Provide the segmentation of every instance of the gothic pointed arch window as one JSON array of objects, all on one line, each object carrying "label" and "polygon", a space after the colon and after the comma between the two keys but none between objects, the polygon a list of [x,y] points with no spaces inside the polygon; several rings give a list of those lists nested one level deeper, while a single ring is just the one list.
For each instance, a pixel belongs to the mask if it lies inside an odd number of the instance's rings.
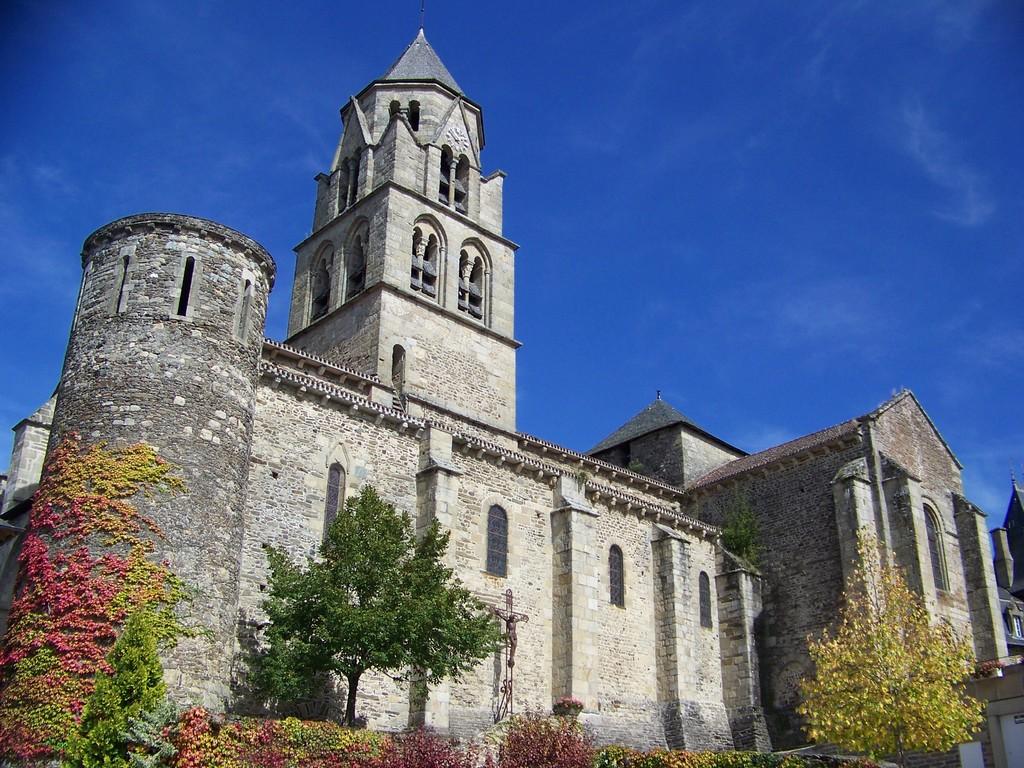
[{"label": "gothic pointed arch window", "polygon": [[439,202],[447,205],[451,205],[452,177],[454,162],[453,163],[454,156],[452,150],[447,144],[442,147],[440,166],[440,173],[438,195]]},{"label": "gothic pointed arch window", "polygon": [[490,574],[503,577],[507,576],[508,534],[508,520],[506,511],[498,505],[492,505],[488,511],[487,526],[486,571]]},{"label": "gothic pointed arch window", "polygon": [[331,288],[334,257],[334,248],[328,243],[320,251],[315,259],[311,275],[311,285],[310,290],[311,300],[310,319],[315,320],[327,314],[330,308],[331,300]]},{"label": "gothic pointed arch window", "polygon": [[620,607],[625,607],[624,596],[624,569],[623,554],[621,548],[614,544],[609,551],[608,570],[609,568],[609,578],[610,600],[611,604]]},{"label": "gothic pointed arch window", "polygon": [[942,545],[941,529],[936,511],[926,504],[924,508],[926,535],[934,582],[937,590],[948,591],[949,587],[944,554],[944,549]]},{"label": "gothic pointed arch window", "polygon": [[707,573],[702,571],[699,575],[699,613],[700,625],[705,628],[713,628],[711,602],[710,579]]},{"label": "gothic pointed arch window", "polygon": [[350,240],[345,254],[346,264],[346,278],[345,301],[351,300],[365,289],[368,229],[364,224]]},{"label": "gothic pointed arch window", "polygon": [[344,503],[346,473],[340,462],[334,462],[329,466],[324,512],[323,537],[325,540],[329,527],[335,520]]},{"label": "gothic pointed arch window", "polygon": [[486,284],[487,270],[484,258],[477,248],[471,244],[467,244],[460,252],[459,268],[458,309],[478,320],[483,320],[485,316]]},{"label": "gothic pointed arch window", "polygon": [[440,260],[439,256],[440,250],[439,237],[427,225],[421,224],[414,227],[410,275],[410,287],[432,298],[437,298],[437,288]]}]

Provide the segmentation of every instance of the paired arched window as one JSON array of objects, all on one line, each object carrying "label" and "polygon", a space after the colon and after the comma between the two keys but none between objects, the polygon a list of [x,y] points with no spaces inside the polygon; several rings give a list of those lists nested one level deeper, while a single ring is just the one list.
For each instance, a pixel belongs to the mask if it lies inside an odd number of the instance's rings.
[{"label": "paired arched window", "polygon": [[469,158],[465,155],[460,155],[457,159],[449,145],[443,145],[441,155],[438,200],[448,206],[453,207],[459,212],[465,215],[468,211],[469,171],[470,167]]},{"label": "paired arched window", "polygon": [[413,290],[417,290],[430,297],[436,298],[437,290],[439,259],[439,243],[437,235],[432,233],[425,234],[422,228],[418,226],[414,229],[413,238],[413,248],[410,275],[410,286]]},{"label": "paired arched window", "polygon": [[327,246],[321,250],[314,263],[311,282],[311,309],[310,314],[311,320],[315,320],[325,315],[330,310],[331,296],[331,279],[334,257],[333,247]]},{"label": "paired arched window", "polygon": [[926,534],[935,588],[942,591],[948,591],[948,580],[946,571],[944,554],[941,537],[941,530],[936,512],[926,504],[924,510]]},{"label": "paired arched window", "polygon": [[338,514],[344,503],[345,483],[346,473],[340,463],[334,461],[329,468],[324,515],[323,536],[326,540],[327,531],[336,519]]},{"label": "paired arched window", "polygon": [[368,231],[366,227],[352,239],[346,253],[346,281],[345,300],[347,301],[353,298],[363,291],[365,287],[366,269],[366,256]]},{"label": "paired arched window", "polygon": [[487,519],[487,534],[486,571],[491,574],[503,577],[507,575],[508,534],[508,519],[505,511],[501,506],[494,505],[489,508]]},{"label": "paired arched window", "polygon": [[609,551],[609,578],[610,600],[611,604],[620,607],[624,607],[624,571],[623,554],[621,548],[614,544]]},{"label": "paired arched window", "polygon": [[484,311],[485,267],[483,257],[471,249],[463,249],[460,253],[459,272],[458,309],[478,319],[483,319]]},{"label": "paired arched window", "polygon": [[713,627],[712,616],[711,601],[710,580],[708,574],[702,571],[699,575],[699,612],[700,626],[707,628]]}]

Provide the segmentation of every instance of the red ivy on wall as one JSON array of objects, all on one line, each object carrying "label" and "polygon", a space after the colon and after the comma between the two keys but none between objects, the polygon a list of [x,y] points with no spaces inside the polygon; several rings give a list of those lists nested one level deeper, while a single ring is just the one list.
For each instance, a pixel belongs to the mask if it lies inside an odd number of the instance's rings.
[{"label": "red ivy on wall", "polygon": [[91,689],[96,671],[109,671],[105,658],[128,614],[147,606],[157,615],[158,640],[169,642],[187,632],[173,610],[186,596],[183,584],[164,562],[154,562],[155,541],[163,536],[153,521],[140,514],[129,500],[138,494],[183,492],[183,482],[171,474],[173,468],[145,443],[115,449],[99,445],[86,446],[72,433],[50,453],[32,506],[30,523],[19,557],[18,589],[10,613],[7,633],[0,654],[0,756],[25,760],[59,755]]}]

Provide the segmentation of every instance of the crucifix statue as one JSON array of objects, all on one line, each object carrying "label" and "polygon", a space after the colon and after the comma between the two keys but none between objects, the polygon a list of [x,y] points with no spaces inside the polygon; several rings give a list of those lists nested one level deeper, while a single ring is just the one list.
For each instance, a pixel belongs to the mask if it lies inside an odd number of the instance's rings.
[{"label": "crucifix statue", "polygon": [[528,622],[529,616],[522,613],[515,612],[513,608],[513,592],[509,588],[505,593],[505,608],[493,607],[493,612],[505,625],[504,633],[505,649],[505,676],[500,688],[500,697],[494,712],[494,722],[499,722],[506,717],[513,714],[513,677],[515,662],[515,654],[518,642],[517,629],[518,623]]}]

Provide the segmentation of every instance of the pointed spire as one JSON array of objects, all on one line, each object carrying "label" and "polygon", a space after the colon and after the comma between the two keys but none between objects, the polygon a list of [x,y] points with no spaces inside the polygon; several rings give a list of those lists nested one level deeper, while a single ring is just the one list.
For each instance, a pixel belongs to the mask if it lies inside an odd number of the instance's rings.
[{"label": "pointed spire", "polygon": [[461,94],[462,90],[427,40],[421,26],[417,35],[403,53],[380,79],[384,81],[436,81]]}]

